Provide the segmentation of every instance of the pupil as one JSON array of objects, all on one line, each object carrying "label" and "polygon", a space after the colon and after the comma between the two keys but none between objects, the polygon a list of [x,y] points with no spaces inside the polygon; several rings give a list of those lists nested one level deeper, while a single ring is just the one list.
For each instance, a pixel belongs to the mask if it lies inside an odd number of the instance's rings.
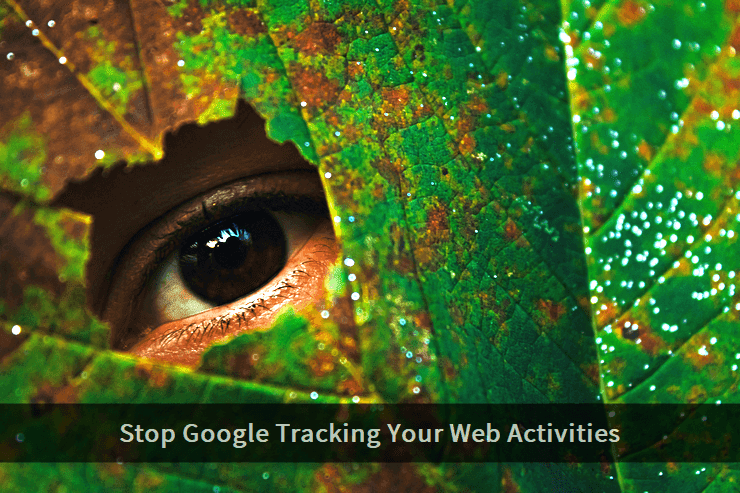
[{"label": "pupil", "polygon": [[178,261],[183,279],[188,287],[196,294],[205,300],[218,305],[228,303],[259,289],[282,269],[286,260],[286,240],[281,227],[271,214],[264,211],[251,211],[214,224],[197,233],[184,242],[179,253]]},{"label": "pupil", "polygon": [[222,267],[232,269],[237,267],[243,263],[246,259],[248,250],[248,242],[236,236],[229,236],[226,241],[217,243],[213,249],[214,250],[213,255],[216,262]]}]

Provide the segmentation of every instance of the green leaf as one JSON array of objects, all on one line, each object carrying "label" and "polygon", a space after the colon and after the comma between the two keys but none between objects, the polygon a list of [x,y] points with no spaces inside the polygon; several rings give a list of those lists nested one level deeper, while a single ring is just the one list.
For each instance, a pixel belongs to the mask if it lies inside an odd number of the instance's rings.
[{"label": "green leaf", "polygon": [[[567,42],[571,102],[581,187],[581,204],[597,345],[601,362],[602,393],[606,401],[628,403],[661,402],[736,403],[737,371],[736,358],[738,310],[735,276],[739,266],[737,241],[738,197],[737,155],[740,148],[740,112],[737,108],[740,70],[736,57],[739,6],[734,2],[656,2],[627,1],[606,3],[590,13],[574,11],[565,18],[563,37]],[[618,465],[621,487],[636,491],[654,487],[662,476],[667,489],[674,480],[689,491],[712,489],[737,476],[728,465],[714,464],[709,467],[681,463],[672,468],[629,464]]]},{"label": "green leaf", "polygon": [[[48,9],[24,0],[0,0],[0,258],[5,286],[0,286],[0,398],[4,402],[309,402],[314,391],[322,401],[453,402],[539,403],[626,402],[736,402],[737,248],[739,127],[738,2],[608,0],[511,0],[451,2],[321,1],[132,2],[78,9],[63,1]],[[238,97],[247,100],[265,120],[269,138],[292,142],[321,173],[342,254],[329,279],[325,314],[313,309],[284,314],[269,331],[243,335],[209,348],[196,372],[147,362],[106,350],[107,329],[84,307],[84,266],[89,256],[88,217],[50,205],[67,183],[121,160],[141,166],[161,158],[164,134],[187,122],[205,123],[232,117]],[[0,479],[20,492],[40,476],[39,488],[68,487],[205,491],[364,488],[403,476],[410,486],[441,490],[549,491],[555,484],[572,491],[721,490],[738,479],[730,465],[660,464],[360,465],[88,465],[4,465]]]}]

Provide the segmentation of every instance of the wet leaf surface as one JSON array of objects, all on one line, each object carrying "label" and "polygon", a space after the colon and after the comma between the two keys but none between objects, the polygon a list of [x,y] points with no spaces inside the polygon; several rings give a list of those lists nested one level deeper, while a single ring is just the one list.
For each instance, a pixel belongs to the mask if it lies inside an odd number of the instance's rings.
[{"label": "wet leaf surface", "polygon": [[[369,400],[395,402],[736,402],[736,299],[739,129],[736,2],[545,1],[365,2],[53,1],[1,0],[0,5],[0,267],[1,276],[0,399],[6,402],[287,402]],[[207,123],[232,117],[241,97],[263,116],[270,139],[292,142],[321,173],[343,255],[331,276],[325,309],[284,315],[270,331],[244,335],[209,349],[196,372],[158,365],[107,350],[107,330],[84,306],[84,266],[89,254],[90,217],[50,205],[67,183],[120,161],[142,166],[163,156],[164,135],[187,122]],[[311,489],[371,491],[403,476],[406,491],[465,490],[544,491],[556,484],[569,491],[651,491],[720,489],[736,480],[729,466],[604,464],[414,465],[145,465],[92,464],[75,466],[5,465],[0,479],[17,491],[83,485],[86,490],[234,491]]]}]

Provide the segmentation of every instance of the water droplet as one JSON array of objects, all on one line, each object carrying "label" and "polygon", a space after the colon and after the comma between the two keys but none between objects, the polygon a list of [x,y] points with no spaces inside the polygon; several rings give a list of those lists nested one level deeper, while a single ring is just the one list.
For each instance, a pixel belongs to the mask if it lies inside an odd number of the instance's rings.
[{"label": "water droplet", "polygon": [[49,20],[47,24],[49,26],[47,27],[53,28],[55,25],[55,21],[53,20]]},{"label": "water droplet", "polygon": [[6,59],[9,60],[13,60],[15,56],[13,52],[10,52],[6,55]]},{"label": "water droplet", "polygon": [[18,335],[21,333],[21,327],[18,325],[14,325],[11,330],[12,334],[17,336]]},{"label": "water droplet", "polygon": [[[58,60],[60,64],[66,64],[67,60],[67,58],[63,56],[61,58],[60,56],[59,60]],[[115,86],[114,87],[115,89]]]},{"label": "water droplet", "polygon": [[99,160],[104,158],[105,156],[105,152],[102,150],[97,150],[95,153],[95,158]]}]

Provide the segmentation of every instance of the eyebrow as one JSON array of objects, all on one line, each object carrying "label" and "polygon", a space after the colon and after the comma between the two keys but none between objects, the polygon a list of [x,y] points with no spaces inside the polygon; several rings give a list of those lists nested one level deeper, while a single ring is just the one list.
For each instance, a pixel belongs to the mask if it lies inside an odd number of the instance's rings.
[{"label": "eyebrow", "polygon": [[97,169],[84,180],[69,183],[54,202],[55,206],[66,207],[91,215],[93,219],[90,259],[88,263],[87,282],[91,307],[98,312],[102,306],[115,263],[120,253],[136,234],[171,209],[199,194],[240,178],[277,171],[316,168],[303,159],[293,144],[276,144],[266,136],[264,120],[246,103],[240,100],[232,118],[203,126],[188,124],[165,136],[165,157],[159,162],[128,166],[124,161],[106,169]]}]

